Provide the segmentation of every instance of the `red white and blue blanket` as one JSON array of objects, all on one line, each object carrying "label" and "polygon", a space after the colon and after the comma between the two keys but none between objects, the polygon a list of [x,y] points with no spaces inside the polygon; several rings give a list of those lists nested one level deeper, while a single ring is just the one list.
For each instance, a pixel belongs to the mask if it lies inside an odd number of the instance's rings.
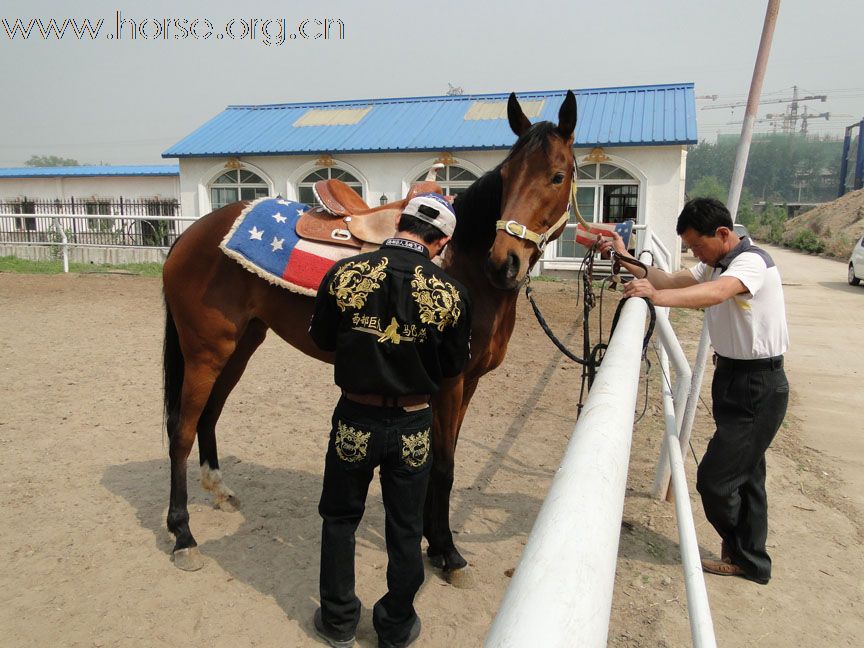
[{"label": "red white and blue blanket", "polygon": [[301,294],[314,295],[324,275],[335,262],[358,253],[355,249],[339,246],[322,244],[301,239],[296,234],[295,227],[300,215],[309,209],[308,205],[282,199],[269,197],[255,200],[243,210],[220,245],[221,249],[245,268],[271,283]]}]

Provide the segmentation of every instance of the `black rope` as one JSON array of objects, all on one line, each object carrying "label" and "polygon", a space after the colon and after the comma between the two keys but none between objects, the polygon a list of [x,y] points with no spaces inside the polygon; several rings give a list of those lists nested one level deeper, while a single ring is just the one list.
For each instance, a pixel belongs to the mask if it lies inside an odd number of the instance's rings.
[{"label": "black rope", "polygon": [[[542,314],[532,294],[533,290],[530,284],[530,278],[526,278],[525,293],[540,326],[555,346],[567,357],[583,367],[579,401],[577,405],[577,419],[583,407],[586,383],[589,391],[591,387],[608,345],[603,341],[602,320],[602,308],[605,286],[608,276],[601,284],[599,306],[600,325],[600,341],[591,348],[589,327],[590,311],[599,303],[593,289],[593,266],[597,243],[587,250],[580,266],[582,278],[581,285],[583,289],[583,355],[580,356],[568,349],[554,333]],[[642,343],[642,358],[647,364],[647,371],[650,371],[651,365],[647,358],[647,348],[656,324],[656,313],[652,302],[645,297],[650,316],[648,327]],[[625,297],[618,302],[613,319],[609,336],[611,338],[617,325],[624,302],[631,298]],[[647,277],[648,269],[641,261],[634,264],[644,269]],[[646,374],[646,402],[642,414],[647,410],[647,372]],[[577,284],[577,304],[579,295],[579,284]]]}]

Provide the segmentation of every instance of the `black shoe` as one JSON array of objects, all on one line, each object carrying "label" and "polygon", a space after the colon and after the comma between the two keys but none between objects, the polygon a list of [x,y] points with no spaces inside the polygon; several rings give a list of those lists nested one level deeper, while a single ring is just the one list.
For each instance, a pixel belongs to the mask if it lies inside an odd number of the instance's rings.
[{"label": "black shoe", "polygon": [[421,630],[421,623],[419,617],[416,617],[414,622],[405,641],[400,643],[395,643],[385,640],[379,638],[378,648],[403,648],[410,645],[419,637]]},{"label": "black shoe", "polygon": [[355,641],[355,637],[353,634],[348,637],[344,636],[340,637],[333,631],[326,628],[323,621],[321,608],[319,607],[314,614],[313,623],[317,635],[333,648],[353,648]]}]

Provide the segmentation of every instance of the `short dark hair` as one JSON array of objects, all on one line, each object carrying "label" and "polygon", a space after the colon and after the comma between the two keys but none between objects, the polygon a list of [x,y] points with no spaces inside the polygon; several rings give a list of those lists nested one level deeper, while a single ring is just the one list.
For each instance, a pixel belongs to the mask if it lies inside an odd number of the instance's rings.
[{"label": "short dark hair", "polygon": [[440,229],[433,225],[408,214],[402,214],[397,227],[398,231],[412,234],[419,237],[427,244],[431,244],[446,236]]},{"label": "short dark hair", "polygon": [[691,229],[704,236],[713,236],[719,227],[724,227],[733,230],[733,223],[730,213],[724,204],[715,198],[694,198],[685,204],[678,218],[676,229],[678,235],[683,234],[687,229]]}]

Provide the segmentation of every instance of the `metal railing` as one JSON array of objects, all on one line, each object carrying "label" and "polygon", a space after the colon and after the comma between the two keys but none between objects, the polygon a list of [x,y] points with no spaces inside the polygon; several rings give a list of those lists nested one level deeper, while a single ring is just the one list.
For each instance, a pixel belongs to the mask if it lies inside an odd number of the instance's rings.
[{"label": "metal railing", "polygon": [[642,299],[633,299],[624,304],[620,318],[561,463],[532,530],[523,554],[484,644],[488,648],[539,646],[544,648],[597,647],[606,646],[622,517],[647,307]]},{"label": "metal railing", "polygon": [[64,232],[69,244],[92,247],[170,247],[182,228],[177,221],[183,222],[179,202],[175,199],[158,198],[130,200],[121,197],[117,199],[102,199],[34,200],[26,198],[15,200],[0,201],[0,244],[51,245],[60,243],[59,231]]},{"label": "metal railing", "polygon": [[[627,301],[585,406],[511,582],[484,644],[486,648],[519,647],[535,645],[552,648],[578,645],[590,648],[606,646],[613,590],[641,356],[641,344],[646,308],[642,300]],[[666,482],[671,474],[693,645],[699,648],[717,647],[702,569],[683,461],[681,432],[692,419],[699,391],[691,391],[692,373],[664,308],[656,308],[657,345],[663,377],[664,440],[660,463],[666,465]],[[644,235],[660,268],[668,270],[672,256],[649,229]],[[670,357],[677,376],[673,387],[669,364]]]}]

